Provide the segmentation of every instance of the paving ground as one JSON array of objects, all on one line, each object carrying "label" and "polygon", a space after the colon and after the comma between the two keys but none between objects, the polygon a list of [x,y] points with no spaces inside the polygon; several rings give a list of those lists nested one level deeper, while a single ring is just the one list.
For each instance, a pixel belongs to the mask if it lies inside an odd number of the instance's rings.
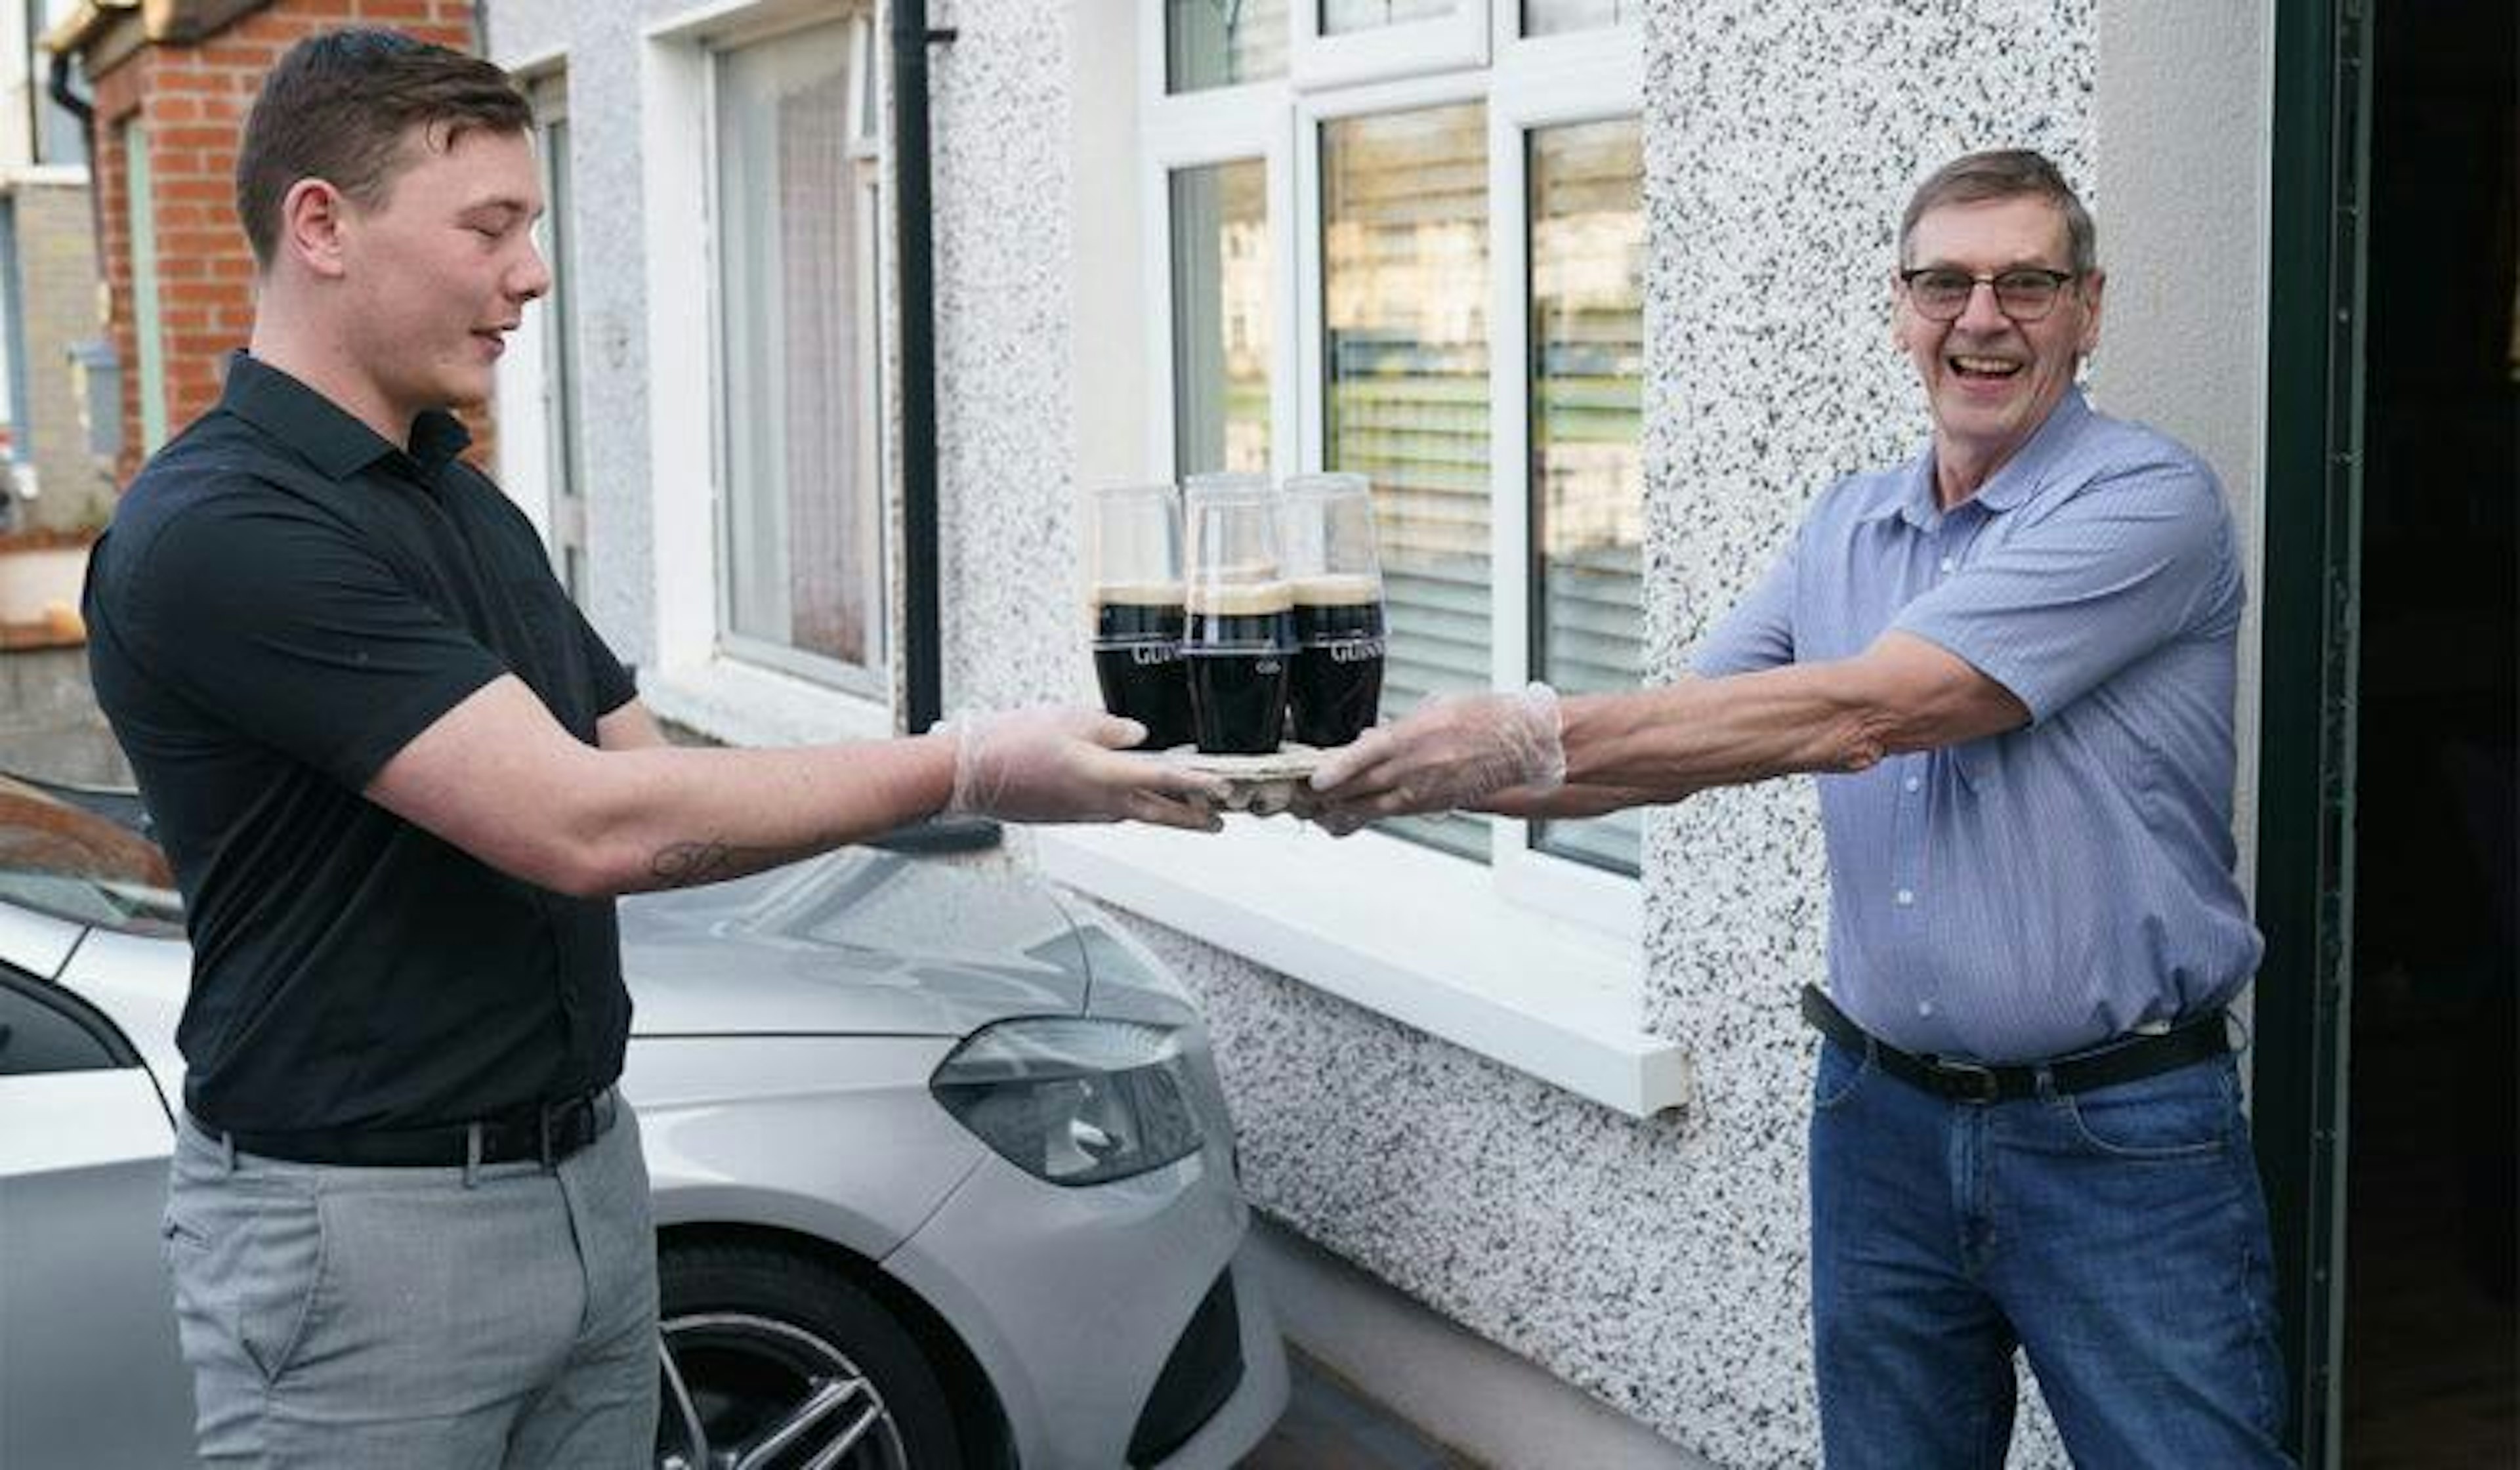
[{"label": "paving ground", "polygon": [[1289,1350],[1290,1401],[1285,1414],[1263,1445],[1240,1462],[1240,1470],[1476,1470],[1475,1464],[1425,1439],[1300,1354]]}]

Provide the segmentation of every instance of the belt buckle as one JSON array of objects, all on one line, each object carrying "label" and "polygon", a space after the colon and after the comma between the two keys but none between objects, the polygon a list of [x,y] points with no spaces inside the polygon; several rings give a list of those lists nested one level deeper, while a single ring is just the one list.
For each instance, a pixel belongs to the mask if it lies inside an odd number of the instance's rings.
[{"label": "belt buckle", "polygon": [[1950,1094],[1955,1100],[1974,1105],[1992,1104],[2000,1099],[2000,1083],[1994,1069],[1977,1063],[1934,1058],[1927,1061],[1936,1077],[1953,1086],[1955,1090]]}]

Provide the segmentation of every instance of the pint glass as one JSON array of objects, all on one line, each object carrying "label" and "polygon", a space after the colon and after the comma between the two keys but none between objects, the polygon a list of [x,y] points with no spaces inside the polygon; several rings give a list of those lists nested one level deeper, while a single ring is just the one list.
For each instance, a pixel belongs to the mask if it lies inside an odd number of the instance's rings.
[{"label": "pint glass", "polygon": [[1344,746],[1376,722],[1384,667],[1385,614],[1369,481],[1362,474],[1330,473],[1290,478],[1282,497],[1282,541],[1298,643],[1290,677],[1290,711],[1294,739],[1317,747]]},{"label": "pint glass", "polygon": [[1187,625],[1183,646],[1196,745],[1203,754],[1274,754],[1283,735],[1289,662],[1294,646],[1291,591],[1280,568],[1276,498],[1264,477],[1242,473],[1193,476],[1188,486],[1186,513],[1189,536]]},{"label": "pint glass", "polygon": [[1169,484],[1110,488],[1096,494],[1090,518],[1094,659],[1104,705],[1110,713],[1142,722],[1148,733],[1140,749],[1165,749],[1193,738],[1189,687],[1180,653],[1186,619],[1182,573],[1182,533],[1178,498]]}]

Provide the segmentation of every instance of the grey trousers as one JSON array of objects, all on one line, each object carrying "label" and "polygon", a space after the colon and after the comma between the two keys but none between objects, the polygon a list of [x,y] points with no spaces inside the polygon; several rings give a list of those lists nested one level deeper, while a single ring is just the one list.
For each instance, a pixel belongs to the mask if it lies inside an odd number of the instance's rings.
[{"label": "grey trousers", "polygon": [[477,1467],[632,1467],[652,1464],[658,1383],[654,1241],[637,1122],[626,1102],[607,1135],[551,1170],[532,1162],[463,1168],[354,1168],[297,1164],[234,1153],[187,1120],[179,1131],[163,1230],[183,1355],[195,1373],[198,1447],[204,1466],[359,1467],[363,1470],[473,1470]]}]

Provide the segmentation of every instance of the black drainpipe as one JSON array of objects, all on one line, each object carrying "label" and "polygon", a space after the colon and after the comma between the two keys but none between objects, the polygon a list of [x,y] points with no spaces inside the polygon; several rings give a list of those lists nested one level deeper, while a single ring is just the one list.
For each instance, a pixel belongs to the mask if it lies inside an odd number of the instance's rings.
[{"label": "black drainpipe", "polygon": [[906,726],[914,734],[925,732],[941,718],[941,625],[939,605],[938,437],[935,393],[934,286],[927,46],[954,39],[954,30],[928,28],[925,0],[893,0],[890,23],[897,271],[899,276],[905,610]]},{"label": "black drainpipe", "polygon": [[[102,250],[105,237],[103,206],[103,186],[97,175],[99,153],[98,125],[93,105],[71,89],[72,57],[67,52],[54,52],[50,57],[47,91],[50,98],[78,120],[84,137],[90,179],[89,183],[93,240],[92,250]],[[35,119],[34,125],[40,133],[40,119]]]}]

